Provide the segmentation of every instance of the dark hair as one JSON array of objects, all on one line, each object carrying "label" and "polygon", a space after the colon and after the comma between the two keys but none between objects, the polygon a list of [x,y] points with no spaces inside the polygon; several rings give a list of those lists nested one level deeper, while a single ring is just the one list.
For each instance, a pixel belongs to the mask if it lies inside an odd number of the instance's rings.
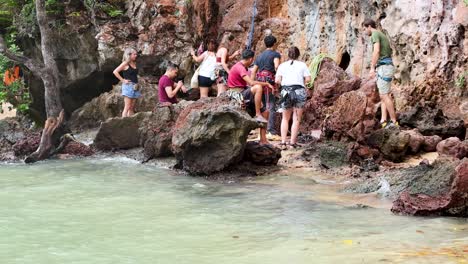
[{"label": "dark hair", "polygon": [[277,40],[274,36],[270,35],[269,35],[264,38],[264,42],[266,47],[269,48],[273,47],[274,45],[277,41]]},{"label": "dark hair", "polygon": [[172,62],[168,62],[166,68],[168,70],[180,69],[178,68],[180,67],[176,64]]},{"label": "dark hair", "polygon": [[[215,39],[209,39],[207,43],[207,49],[208,51],[212,51],[212,52],[216,51],[217,45],[217,43]],[[213,44],[214,47],[213,50],[210,50],[209,48],[211,43],[212,44]]]},{"label": "dark hair", "polygon": [[370,26],[375,29],[376,29],[376,22],[374,20],[367,18],[367,20],[366,18],[362,24],[363,26],[367,28],[369,26]]},{"label": "dark hair", "polygon": [[295,46],[293,46],[288,49],[288,57],[292,60],[291,65],[293,64],[294,60],[295,60],[300,57],[300,53],[299,49]]},{"label": "dark hair", "polygon": [[255,53],[253,53],[255,52],[249,49],[246,49],[242,51],[242,59],[248,59],[253,58]]}]

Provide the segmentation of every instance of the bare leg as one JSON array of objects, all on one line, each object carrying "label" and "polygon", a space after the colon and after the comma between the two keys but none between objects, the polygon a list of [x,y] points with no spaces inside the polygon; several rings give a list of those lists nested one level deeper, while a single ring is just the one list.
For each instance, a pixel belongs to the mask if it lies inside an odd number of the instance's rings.
[{"label": "bare leg", "polygon": [[[265,128],[260,128],[260,144],[269,144],[269,143],[266,137],[267,129]],[[266,112],[262,113],[262,116],[266,119],[268,119],[268,114],[269,114],[267,110]]]},{"label": "bare leg", "polygon": [[127,117],[128,115],[129,108],[131,105],[131,98],[125,97],[124,95],[124,108],[122,113],[122,117]]},{"label": "bare leg", "polygon": [[281,141],[282,143],[286,143],[289,127],[289,122],[291,117],[292,111],[292,109],[286,109],[288,110],[283,110],[282,114],[281,129]]},{"label": "bare leg", "polygon": [[131,100],[130,102],[130,106],[128,110],[128,116],[133,116],[135,113],[135,109],[134,111],[135,107],[136,99],[132,98],[134,99],[129,99]]},{"label": "bare leg", "polygon": [[392,99],[390,96],[390,94],[384,94],[386,95],[381,94],[380,97],[383,103],[384,103],[387,110],[389,114],[391,119],[395,124],[396,120],[397,122],[396,115],[394,107],[394,104]]},{"label": "bare leg", "polygon": [[200,87],[200,98],[204,98],[208,97],[209,89],[209,87]]},{"label": "bare leg", "polygon": [[227,86],[226,85],[221,83],[222,84],[218,84],[217,86],[218,90],[217,92],[217,96],[221,96],[219,95],[227,90]]},{"label": "bare leg", "polygon": [[261,116],[262,97],[262,95],[263,89],[261,85],[256,85],[252,87],[251,86],[251,91],[254,96],[255,108],[255,115],[257,116]]},{"label": "bare leg", "polygon": [[303,109],[301,108],[294,108],[293,118],[293,122],[291,132],[291,144],[296,144],[297,142],[298,133],[300,124],[302,117]]},{"label": "bare leg", "polygon": [[381,118],[380,123],[384,123],[383,122],[387,121],[388,118],[386,105],[385,104],[381,98]]}]

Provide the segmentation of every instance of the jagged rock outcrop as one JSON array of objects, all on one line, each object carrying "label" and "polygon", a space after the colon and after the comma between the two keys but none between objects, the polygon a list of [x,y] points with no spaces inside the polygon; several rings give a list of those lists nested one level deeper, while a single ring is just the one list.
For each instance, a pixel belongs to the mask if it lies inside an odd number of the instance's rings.
[{"label": "jagged rock outcrop", "polygon": [[364,141],[372,131],[378,128],[378,122],[376,118],[377,106],[376,104],[379,102],[378,94],[375,83],[374,81],[365,81],[359,90],[355,91],[351,91],[343,94],[334,102],[334,104],[325,111],[326,115],[322,128],[327,138],[332,138],[337,140],[350,138],[351,139],[359,141]]},{"label": "jagged rock outcrop", "polygon": [[[115,85],[112,91],[102,94],[98,97],[87,103],[80,108],[73,112],[69,122],[70,125],[73,130],[79,130],[98,127],[100,123],[106,121],[107,119],[121,116],[124,106],[124,100],[121,94],[121,84]],[[140,78],[139,81],[142,96],[136,100],[135,110],[138,112],[145,112],[153,110],[158,103],[158,93],[156,81],[154,78]]]},{"label": "jagged rock outcrop", "polygon": [[326,108],[334,104],[340,97],[342,95],[348,92],[359,89],[361,82],[359,78],[350,76],[332,60],[328,58],[326,58],[322,61],[320,71],[315,81],[311,99],[307,101],[304,110],[303,118],[300,130],[303,132],[307,132],[313,129],[316,129],[320,127],[326,115]]},{"label": "jagged rock outcrop", "polygon": [[461,162],[450,175],[445,174],[447,179],[449,179],[449,188],[441,188],[438,193],[433,194],[405,191],[401,194],[397,200],[393,202],[392,212],[420,216],[453,216],[468,217],[468,160],[464,158]]},{"label": "jagged rock outcrop", "polygon": [[245,146],[249,132],[260,125],[238,106],[230,103],[227,98],[208,98],[194,103],[189,106],[180,113],[174,128],[174,132],[172,140],[172,147],[175,155],[181,168],[192,174],[200,175],[208,175],[222,170],[240,161],[244,152]]},{"label": "jagged rock outcrop", "polygon": [[451,137],[457,137],[464,138],[466,130],[463,123],[463,120],[459,119],[451,119],[444,115],[441,109],[435,108],[429,104],[429,105],[420,104],[408,111],[401,113],[399,117],[400,123],[403,126],[407,126],[412,128],[416,128],[424,135],[436,135],[440,136],[444,138]]}]

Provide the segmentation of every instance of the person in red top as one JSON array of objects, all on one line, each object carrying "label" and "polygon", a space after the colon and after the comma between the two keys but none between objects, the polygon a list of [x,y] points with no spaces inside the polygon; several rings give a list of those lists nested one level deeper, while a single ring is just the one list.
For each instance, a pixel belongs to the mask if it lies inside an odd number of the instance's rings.
[{"label": "person in red top", "polygon": [[[228,79],[228,85],[229,89],[238,89],[242,93],[246,107],[250,114],[253,116],[255,115],[255,119],[260,122],[267,123],[268,113],[262,105],[262,97],[263,87],[267,87],[273,90],[273,87],[269,82],[253,81],[247,69],[254,61],[254,51],[247,49],[242,52],[242,59],[231,68]],[[260,144],[267,144],[268,142],[266,138],[266,129],[262,128],[260,130]]]},{"label": "person in red top", "polygon": [[178,66],[172,63],[168,63],[168,65],[165,73],[159,80],[159,89],[158,93],[159,97],[159,101],[161,105],[168,105],[177,103],[177,99],[176,96],[178,91],[181,90],[185,93],[188,92],[186,88],[180,80],[176,85],[174,80],[177,76],[179,70]]}]

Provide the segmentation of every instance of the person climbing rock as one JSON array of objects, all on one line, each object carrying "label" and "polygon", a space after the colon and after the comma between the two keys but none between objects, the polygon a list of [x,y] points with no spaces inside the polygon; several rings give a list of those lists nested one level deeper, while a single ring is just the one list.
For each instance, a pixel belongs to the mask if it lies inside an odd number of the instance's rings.
[{"label": "person climbing rock", "polygon": [[122,82],[122,94],[124,97],[124,108],[122,113],[122,117],[127,117],[132,116],[135,112],[134,108],[135,108],[136,99],[142,96],[139,90],[138,79],[138,69],[136,63],[137,55],[137,51],[132,48],[128,48],[124,50],[123,61],[112,73]]},{"label": "person climbing rock", "polygon": [[198,75],[198,82],[200,90],[200,98],[208,97],[209,91],[214,83],[215,79],[216,57],[215,53],[216,47],[216,42],[213,38],[207,43],[208,50],[203,53],[197,57],[194,50],[191,51],[191,55],[194,60],[199,63],[201,62]]},{"label": "person climbing rock", "polygon": [[[383,128],[393,126],[399,126],[396,116],[394,104],[391,95],[391,84],[394,73],[394,67],[392,59],[392,49],[388,37],[376,28],[376,22],[371,19],[366,19],[362,25],[366,34],[371,37],[371,40],[373,44],[373,49],[371,67],[369,74],[369,78],[374,79],[377,77],[377,85],[381,101],[381,118],[380,122]],[[387,111],[390,117],[390,121],[387,120]]]},{"label": "person climbing rock", "polygon": [[[265,107],[262,107],[262,101],[263,85],[273,90],[273,86],[267,82],[254,81],[250,76],[247,69],[253,63],[254,57],[254,52],[251,50],[244,50],[242,53],[242,59],[231,68],[228,80],[228,86],[230,91],[235,91],[241,93],[247,110],[251,116],[255,116],[256,120],[259,122],[267,123],[268,112],[265,112]],[[267,144],[268,142],[266,138],[266,128],[260,128],[260,144]]]},{"label": "person climbing rock", "polygon": [[177,103],[177,99],[176,96],[180,89],[186,94],[187,90],[182,81],[175,83],[174,81],[178,74],[179,69],[178,66],[170,62],[169,62],[166,68],[166,72],[159,80],[158,88],[159,101],[161,105],[169,105]]},{"label": "person climbing rock", "polygon": [[281,148],[285,149],[287,145],[287,137],[291,116],[293,116],[293,121],[291,129],[291,135],[289,145],[293,148],[299,147],[297,140],[299,128],[302,117],[303,111],[307,98],[307,93],[305,88],[305,84],[311,81],[311,75],[307,65],[303,62],[296,60],[300,57],[300,52],[298,48],[293,46],[288,49],[288,61],[282,63],[278,68],[276,75],[276,83],[281,85],[281,98],[279,103],[282,111],[281,134]]},{"label": "person climbing rock", "polygon": [[[275,86],[275,74],[278,67],[280,63],[281,55],[274,48],[277,41],[275,37],[271,35],[267,35],[264,39],[264,43],[267,49],[261,53],[256,59],[253,66],[251,76],[252,80],[257,80],[263,82],[267,82]],[[275,129],[275,106],[276,96],[275,98],[276,89],[270,89],[267,87],[263,87],[263,96],[262,100],[264,105],[266,105],[269,114],[267,130],[267,140],[280,140],[280,137],[276,134],[278,134]]]},{"label": "person climbing rock", "polygon": [[225,33],[223,36],[217,51],[216,54],[216,63],[217,63],[215,71],[216,74],[217,92],[218,97],[222,93],[226,91],[227,87],[227,83],[228,77],[230,71],[228,65],[228,61],[234,59],[240,54],[240,50],[236,50],[232,55],[228,55],[228,48],[231,42],[234,38],[232,34]]}]

